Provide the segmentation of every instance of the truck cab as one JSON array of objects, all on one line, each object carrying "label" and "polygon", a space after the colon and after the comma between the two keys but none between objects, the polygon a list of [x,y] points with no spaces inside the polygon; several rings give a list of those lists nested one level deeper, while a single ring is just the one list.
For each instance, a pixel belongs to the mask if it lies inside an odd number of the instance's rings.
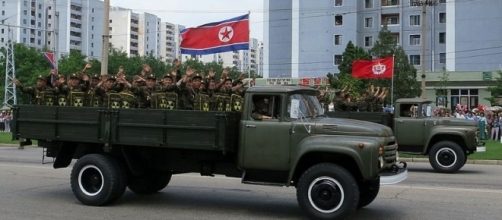
[{"label": "truck cab", "polygon": [[396,103],[393,126],[395,135],[399,143],[400,151],[425,155],[429,155],[429,160],[433,168],[440,172],[455,172],[465,164],[468,155],[477,151],[484,151],[483,143],[480,143],[478,139],[478,126],[477,122],[464,119],[459,119],[447,117],[433,117],[432,110],[432,101],[418,98],[408,98],[406,99],[398,99]]}]

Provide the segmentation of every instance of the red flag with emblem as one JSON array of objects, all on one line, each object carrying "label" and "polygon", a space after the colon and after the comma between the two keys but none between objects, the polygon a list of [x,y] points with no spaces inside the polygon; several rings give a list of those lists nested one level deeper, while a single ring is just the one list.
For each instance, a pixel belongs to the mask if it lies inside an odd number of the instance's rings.
[{"label": "red flag with emblem", "polygon": [[199,55],[241,50],[249,50],[249,14],[221,21],[205,24],[197,27],[184,29],[181,33],[182,40],[180,45],[181,53],[184,54]]},{"label": "red flag with emblem", "polygon": [[388,57],[384,58],[371,60],[357,60],[353,61],[352,66],[352,76],[355,78],[367,79],[384,78],[389,78],[389,79],[393,77],[394,61],[394,57]]}]

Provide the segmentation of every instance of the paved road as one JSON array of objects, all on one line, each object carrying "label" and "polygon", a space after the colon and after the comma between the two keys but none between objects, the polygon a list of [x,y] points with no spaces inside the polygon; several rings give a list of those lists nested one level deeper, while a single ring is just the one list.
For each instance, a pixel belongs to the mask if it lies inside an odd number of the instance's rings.
[{"label": "paved road", "polygon": [[[174,176],[169,186],[161,192],[152,196],[138,196],[129,191],[114,205],[107,207],[90,207],[81,205],[73,196],[69,184],[69,168],[55,170],[51,168],[51,164],[40,165],[41,155],[40,149],[31,148],[21,151],[14,148],[0,147],[0,219],[138,219],[304,219],[303,215],[296,202],[295,192],[294,188],[260,186],[240,184],[238,179],[221,177],[209,178],[193,174]],[[424,163],[413,163],[409,165],[410,177],[402,183],[390,186],[384,186],[375,202],[353,214],[352,219],[502,219],[502,170],[500,166],[480,165],[466,165],[458,174],[434,174],[429,165]]]}]

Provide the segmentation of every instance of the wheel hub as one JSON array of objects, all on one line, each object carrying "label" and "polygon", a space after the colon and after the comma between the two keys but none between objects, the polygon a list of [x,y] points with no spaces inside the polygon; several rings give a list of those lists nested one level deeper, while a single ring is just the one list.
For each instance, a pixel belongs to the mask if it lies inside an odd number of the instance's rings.
[{"label": "wheel hub", "polygon": [[103,188],[103,175],[99,169],[96,166],[92,165],[88,165],[80,170],[78,180],[79,186],[83,193],[89,196],[94,196],[98,194]]},{"label": "wheel hub", "polygon": [[453,166],[456,162],[457,160],[457,156],[455,152],[451,149],[447,148],[441,148],[436,154],[436,159],[441,166],[445,167],[449,167]]},{"label": "wheel hub", "polygon": [[340,208],[344,198],[343,188],[341,186],[339,182],[330,177],[320,177],[312,182],[309,188],[309,199],[314,208],[321,212],[326,213],[330,213],[335,211]]}]

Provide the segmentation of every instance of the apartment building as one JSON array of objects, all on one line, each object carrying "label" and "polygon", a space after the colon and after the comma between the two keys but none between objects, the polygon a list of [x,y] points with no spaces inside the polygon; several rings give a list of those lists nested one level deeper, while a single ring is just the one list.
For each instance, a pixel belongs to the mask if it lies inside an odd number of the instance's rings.
[{"label": "apartment building", "polygon": [[164,61],[168,63],[172,63],[173,60],[178,57],[177,49],[179,44],[178,45],[179,39],[179,32],[177,29],[177,25],[172,23],[166,22],[162,22],[161,24],[160,35],[160,56]]},{"label": "apartment building", "polygon": [[138,52],[140,56],[152,56],[157,58],[160,56],[161,46],[160,42],[161,36],[160,38],[161,32],[161,19],[155,15],[148,13],[139,14],[139,25]]},{"label": "apartment building", "polygon": [[102,47],[103,22],[104,12],[104,5],[103,1],[97,0],[78,0],[62,1],[46,0],[47,22],[47,30],[55,30],[55,32],[47,32],[46,39],[47,47],[58,52],[58,56],[64,56],[69,54],[71,50],[79,51],[84,55],[90,58],[100,59]]},{"label": "apartment building", "polygon": [[33,47],[39,49],[46,47],[45,43],[47,30],[46,27],[46,13],[44,0],[0,0],[0,48],[5,47],[10,39],[14,42],[18,43],[22,43],[30,47]]},{"label": "apartment building", "polygon": [[139,14],[134,12],[130,9],[123,8],[117,7],[112,7],[110,11],[110,19],[109,23],[110,37],[110,43],[113,47],[117,49],[125,52],[129,56],[135,56],[139,55]]},{"label": "apartment building", "polygon": [[[250,71],[260,75],[262,74],[263,68],[261,64],[263,64],[263,43],[257,39],[251,38],[249,43],[250,45],[249,50],[243,50],[226,52],[222,53],[203,55],[198,55],[196,58],[206,63],[212,62],[216,62],[221,63],[223,67],[236,68],[240,71],[246,73]],[[189,56],[184,55],[184,59],[188,59]]]},{"label": "apartment building", "polygon": [[[424,64],[426,72],[436,72],[445,69],[449,71],[492,71],[500,68],[502,64],[502,42],[501,38],[502,28],[499,24],[498,14],[502,9],[502,1],[494,0],[479,1],[437,0],[435,5],[426,6],[425,24],[422,23],[422,8],[419,4],[422,0],[313,0],[309,1],[291,0],[265,0],[265,12],[264,19],[269,21],[264,26],[264,76],[269,77],[298,77],[321,76],[329,72],[338,73],[338,66],[342,60],[342,54],[349,41],[365,49],[372,48],[382,27],[386,25],[392,33],[395,40],[407,53],[410,63],[420,70]],[[422,58],[421,50],[425,43],[425,54]],[[423,24],[427,28],[422,32]]]}]

